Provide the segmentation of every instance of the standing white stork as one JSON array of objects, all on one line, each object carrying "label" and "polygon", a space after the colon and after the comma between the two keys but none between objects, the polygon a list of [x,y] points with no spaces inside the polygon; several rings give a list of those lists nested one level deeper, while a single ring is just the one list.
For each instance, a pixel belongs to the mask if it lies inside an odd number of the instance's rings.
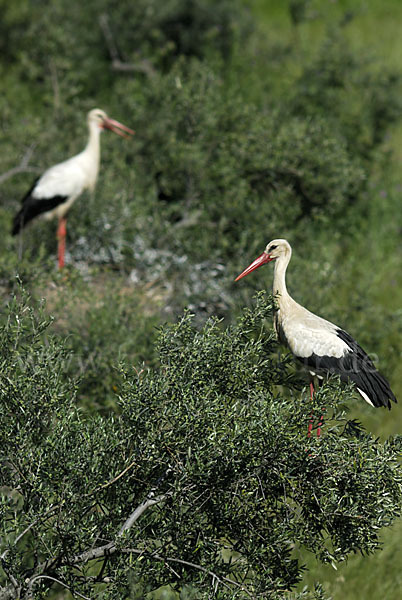
[{"label": "standing white stork", "polygon": [[[269,243],[263,253],[252,262],[235,280],[240,279],[266,263],[275,260],[273,287],[273,294],[277,296],[278,307],[274,319],[275,327],[280,341],[288,346],[295,357],[303,363],[313,377],[316,375],[321,378],[325,375],[338,374],[343,381],[350,381],[354,383],[358,392],[371,406],[391,408],[391,400],[397,402],[388,382],[377,370],[368,355],[349,334],[336,325],[312,313],[293,300],[287,291],[285,278],[292,251],[290,244],[284,239],[275,239]],[[310,386],[311,396],[313,395],[314,387],[311,380]],[[309,423],[309,435],[313,423]]]},{"label": "standing white stork", "polygon": [[12,235],[16,235],[29,222],[37,216],[41,216],[47,220],[58,217],[58,228],[57,232],[59,269],[64,266],[64,262],[67,213],[76,199],[84,190],[88,189],[92,192],[95,187],[99,171],[100,157],[100,134],[104,129],[108,129],[124,137],[128,137],[124,132],[134,135],[134,131],[122,124],[108,117],[104,111],[99,109],[92,109],[87,116],[89,135],[87,145],[83,151],[71,158],[49,168],[38,178],[22,200],[22,209],[14,216]]}]

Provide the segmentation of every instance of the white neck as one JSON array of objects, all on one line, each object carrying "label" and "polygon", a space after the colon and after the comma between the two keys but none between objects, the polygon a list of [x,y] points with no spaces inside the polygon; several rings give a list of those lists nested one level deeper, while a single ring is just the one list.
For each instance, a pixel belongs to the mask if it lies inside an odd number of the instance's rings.
[{"label": "white neck", "polygon": [[89,130],[89,135],[87,144],[84,151],[87,154],[91,155],[92,160],[99,164],[100,158],[100,137],[102,130],[97,123],[90,122],[88,126]]},{"label": "white neck", "polygon": [[100,161],[100,135],[102,131],[100,127],[96,123],[90,122],[88,126],[89,130],[89,135],[87,144],[81,155],[81,159],[85,165],[86,181],[86,187],[90,189],[93,193],[95,186],[99,171]]},{"label": "white neck", "polygon": [[278,296],[278,300],[280,306],[282,302],[285,302],[291,298],[287,291],[286,284],[286,270],[289,263],[291,256],[291,252],[283,254],[276,259],[275,263],[273,285],[273,294]]}]

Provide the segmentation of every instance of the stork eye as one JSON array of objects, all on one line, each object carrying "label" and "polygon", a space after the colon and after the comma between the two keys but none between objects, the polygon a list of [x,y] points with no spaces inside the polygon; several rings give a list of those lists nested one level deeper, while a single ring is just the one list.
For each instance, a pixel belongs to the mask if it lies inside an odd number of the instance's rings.
[{"label": "stork eye", "polygon": [[270,246],[269,251],[270,252],[276,249],[277,247],[277,245],[272,245],[274,246]]}]

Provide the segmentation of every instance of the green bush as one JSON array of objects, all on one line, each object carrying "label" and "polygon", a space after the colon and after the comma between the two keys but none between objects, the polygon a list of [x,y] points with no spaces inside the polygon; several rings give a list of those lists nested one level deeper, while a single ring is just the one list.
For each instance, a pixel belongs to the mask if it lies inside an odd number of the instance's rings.
[{"label": "green bush", "polygon": [[305,120],[292,118],[277,109],[266,115],[255,107],[244,104],[236,89],[231,90],[210,68],[195,62],[190,67],[176,68],[162,81],[146,89],[150,96],[145,99],[145,115],[141,118],[141,108],[135,110],[140,122],[141,160],[144,164],[147,178],[153,175],[155,201],[150,208],[156,217],[152,222],[156,242],[162,238],[157,225],[166,228],[166,222],[174,226],[175,235],[169,241],[170,248],[177,248],[195,258],[216,256],[222,259],[255,247],[257,235],[261,230],[261,222],[269,222],[271,232],[306,230],[322,219],[335,220],[347,210],[365,187],[365,174],[358,161],[349,154],[343,141],[334,135],[323,118]]},{"label": "green bush", "polygon": [[[206,0],[195,2],[171,1],[158,11],[150,0],[131,5],[124,3],[112,12],[106,0],[96,13],[107,12],[111,29],[119,32],[123,60],[132,61],[156,52],[152,78],[110,72],[104,38],[91,3],[84,13],[73,10],[66,24],[64,3],[53,3],[50,11],[32,12],[26,34],[49,46],[63,63],[60,67],[59,84],[71,88],[65,96],[60,87],[57,95],[49,73],[45,76],[46,98],[42,96],[40,112],[34,118],[29,104],[29,118],[16,119],[15,104],[3,98],[2,116],[5,135],[1,142],[3,171],[19,163],[30,142],[36,141],[31,166],[39,171],[81,150],[86,140],[85,112],[96,103],[137,130],[133,141],[102,136],[102,168],[94,199],[83,194],[69,214],[67,260],[78,267],[83,263],[109,264],[142,283],[162,279],[166,284],[166,303],[169,314],[179,314],[184,304],[208,314],[227,316],[229,309],[242,303],[232,285],[233,276],[244,266],[244,256],[252,258],[271,237],[288,237],[304,257],[314,251],[316,238],[332,241],[360,238],[361,222],[369,214],[368,185],[375,149],[399,111],[398,78],[391,73],[375,70],[365,53],[358,57],[348,46],[342,29],[330,35],[309,64],[302,64],[302,72],[284,92],[265,77],[261,65],[252,80],[246,79],[260,53],[270,47],[269,74],[283,67],[284,56],[276,57],[269,40],[258,39],[257,49],[248,43],[238,44],[242,21],[247,26],[244,10],[221,2],[218,9]],[[8,179],[0,188],[3,210],[0,227],[5,233],[0,243],[2,254],[14,252],[17,245],[7,233],[10,221],[34,174],[22,174]],[[23,233],[26,262],[55,254],[55,229],[52,224],[36,222]],[[25,50],[6,59],[21,66],[31,58],[39,69],[42,62],[30,55],[32,44],[27,42]],[[15,13],[8,9],[7,18],[18,30],[29,16],[22,10]],[[218,37],[224,47],[233,49],[231,62],[225,58],[229,52],[212,40],[217,31],[232,32]],[[287,50],[286,61],[296,60],[297,44]],[[43,91],[42,78],[35,75],[35,89]],[[96,81],[97,91],[84,89],[89,81]],[[54,114],[44,113],[46,103],[54,105]],[[36,35],[42,26],[50,37]],[[94,51],[84,59],[82,55],[90,46]],[[85,83],[69,81],[69,77],[85,79]],[[24,94],[15,93],[18,102],[24,102]],[[8,260],[9,278],[15,274]],[[157,59],[157,47],[166,48]],[[75,45],[70,40],[83,34]],[[51,27],[55,21],[64,27]]]},{"label": "green bush", "polygon": [[90,283],[72,273],[66,281],[63,277],[57,278],[48,294],[47,311],[54,315],[52,334],[56,334],[70,352],[70,359],[66,362],[67,375],[77,379],[77,397],[81,406],[88,410],[100,413],[116,410],[116,392],[120,378],[119,372],[116,366],[121,358],[139,370],[155,365],[156,361],[154,346],[158,326],[163,318],[163,294],[156,286],[148,290],[137,286],[116,275],[112,278],[108,271],[91,272]]},{"label": "green bush", "polygon": [[[397,56],[377,30],[398,44],[395,26],[380,2],[371,2],[369,12],[359,14],[352,2],[330,3],[324,13],[320,2],[251,3],[266,22],[260,31],[242,1],[181,0],[124,2],[0,1],[0,75],[5,93],[0,98],[0,281],[2,344],[0,451],[2,508],[1,585],[21,584],[21,599],[49,556],[57,559],[42,572],[89,597],[203,598],[208,595],[236,597],[234,588],[208,591],[212,580],[205,571],[165,559],[181,559],[248,585],[253,598],[259,590],[281,598],[302,577],[303,547],[324,560],[341,560],[352,550],[372,551],[379,543],[371,534],[398,511],[400,476],[392,462],[399,440],[382,444],[347,423],[338,406],[351,395],[332,381],[317,398],[317,410],[330,406],[325,436],[308,444],[305,433],[310,408],[271,337],[258,337],[271,313],[269,301],[229,330],[214,321],[204,327],[206,315],[216,314],[232,323],[250,301],[251,288],[267,287],[272,275],[267,267],[235,286],[232,279],[276,236],[287,237],[295,248],[287,282],[297,301],[348,329],[367,350],[378,354],[380,366],[400,398],[401,318],[398,127],[390,127],[400,115],[400,76],[389,67]],[[69,214],[66,270],[55,273],[55,224],[38,221],[24,231],[22,245],[9,234],[12,217],[31,182],[45,168],[82,150],[86,137],[85,112],[97,105],[138,132],[132,140],[102,135],[102,168],[94,198],[83,194]],[[387,530],[387,548],[376,564],[385,574],[376,596],[392,595],[399,582],[389,555],[397,566],[398,531]],[[351,408],[380,439],[398,429],[398,407],[387,415],[355,401]],[[129,514],[147,498],[154,485],[168,498],[148,508],[121,541],[118,533]],[[337,575],[337,589],[351,597],[372,567],[364,556],[352,586],[350,570]],[[35,298],[48,298],[40,318],[33,310],[34,302],[6,304],[14,292],[19,295],[16,272]],[[117,541],[112,555],[72,565],[70,558]],[[194,314],[160,332],[160,352],[155,348],[156,326],[181,314],[186,304]],[[35,579],[32,590],[36,597],[48,597],[52,579]],[[386,59],[372,61],[379,50]],[[315,578],[330,581],[326,571]]]},{"label": "green bush", "polygon": [[[264,322],[273,315],[272,300],[260,294],[253,311],[246,310],[235,326],[224,329],[216,319],[209,320],[201,331],[194,329],[190,313],[160,331],[158,345],[160,368],[140,372],[122,366],[119,398],[120,416],[96,416],[85,418],[75,403],[75,383],[65,376],[66,353],[52,335],[42,342],[47,322],[24,303],[11,302],[1,336],[0,402],[3,419],[0,426],[1,552],[3,597],[23,599],[44,597],[56,582],[77,594],[106,599],[141,596],[166,584],[186,597],[191,586],[199,599],[211,597],[211,584],[215,598],[280,598],[300,580],[303,568],[295,556],[295,548],[306,547],[322,562],[340,562],[353,552],[369,553],[379,548],[378,529],[391,524],[400,512],[402,476],[396,460],[401,445],[397,439],[382,444],[346,418],[338,405],[350,396],[334,380],[323,386],[311,406],[297,391],[286,360],[277,356],[277,341]],[[326,423],[321,437],[306,438],[309,414],[322,415],[322,406],[326,406]]]},{"label": "green bush", "polygon": [[299,116],[311,116],[324,115],[332,129],[339,130],[353,153],[370,160],[370,154],[383,140],[388,127],[395,122],[402,112],[401,93],[401,77],[399,73],[379,65],[377,60],[367,51],[358,53],[351,48],[342,30],[332,29],[311,62],[303,67],[303,72],[296,82],[293,100],[293,112]]},{"label": "green bush", "polygon": [[[166,70],[173,64],[177,56],[195,56],[202,58],[217,54],[228,61],[238,39],[244,39],[251,29],[251,20],[243,4],[238,0],[224,0],[217,4],[210,0],[171,0],[161,3],[156,0],[139,0],[135,3],[125,0],[117,4],[108,0],[91,0],[85,4],[85,10],[80,2],[73,0],[67,4],[62,0],[54,1],[42,0],[30,6],[20,3],[11,6],[6,2],[1,2],[3,18],[0,27],[1,66],[11,68],[40,94],[39,98],[51,106],[55,102],[77,102],[77,98],[99,97],[100,93],[108,97],[110,88],[121,74],[150,75],[159,69]],[[124,65],[128,65],[128,71],[124,72]]]}]

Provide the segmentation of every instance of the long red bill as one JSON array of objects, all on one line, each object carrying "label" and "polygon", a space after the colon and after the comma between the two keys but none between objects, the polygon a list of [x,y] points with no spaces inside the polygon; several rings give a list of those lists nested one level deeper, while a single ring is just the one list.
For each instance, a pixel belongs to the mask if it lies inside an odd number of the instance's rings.
[{"label": "long red bill", "polygon": [[113,119],[109,118],[107,118],[103,123],[103,127],[112,131],[123,137],[128,138],[129,136],[125,134],[127,133],[131,135],[132,135],[136,134],[134,133],[136,132],[117,121]]},{"label": "long red bill", "polygon": [[259,267],[273,260],[266,252],[264,252],[259,256],[234,280],[237,281],[250,273]]}]

